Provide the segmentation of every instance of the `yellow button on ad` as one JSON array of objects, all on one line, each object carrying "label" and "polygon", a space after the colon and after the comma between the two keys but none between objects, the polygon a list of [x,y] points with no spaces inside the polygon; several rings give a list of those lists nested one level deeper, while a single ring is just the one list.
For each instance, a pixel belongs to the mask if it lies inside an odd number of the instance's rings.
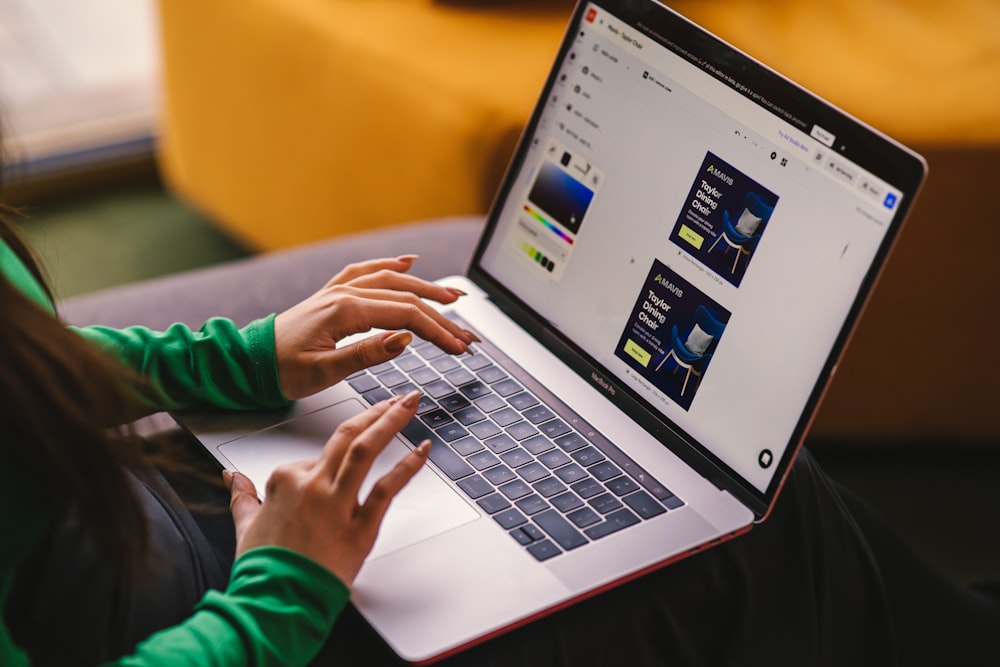
[{"label": "yellow button on ad", "polygon": [[630,339],[626,343],[623,350],[630,356],[640,363],[643,367],[647,367],[651,359],[651,355],[636,343]]},{"label": "yellow button on ad", "polygon": [[686,241],[698,249],[701,249],[704,242],[704,237],[699,234],[686,225],[682,225],[679,231],[680,238]]}]

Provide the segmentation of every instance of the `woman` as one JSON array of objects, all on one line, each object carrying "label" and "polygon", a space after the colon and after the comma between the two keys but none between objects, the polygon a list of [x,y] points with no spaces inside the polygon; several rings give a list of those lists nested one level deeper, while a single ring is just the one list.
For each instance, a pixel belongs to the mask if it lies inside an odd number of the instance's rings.
[{"label": "woman", "polygon": [[[113,428],[155,408],[200,405],[242,408],[275,407],[339,381],[353,371],[398,356],[415,332],[453,355],[465,351],[475,338],[442,318],[420,299],[449,303],[462,295],[406,275],[412,255],[351,265],[313,296],[287,311],[238,329],[226,320],[211,320],[197,333],[179,325],[159,334],[144,329],[66,328],[56,319],[38,267],[8,221],[0,224],[0,594],[0,665],[118,663],[136,665],[390,664],[396,658],[346,604],[351,583],[369,550],[389,500],[427,459],[425,446],[408,453],[359,506],[356,491],[371,461],[414,412],[415,393],[374,407],[334,432],[320,459],[284,467],[271,478],[263,504],[249,480],[238,474],[227,476],[237,552],[217,558],[200,517],[188,515],[160,471],[177,466],[148,456],[127,429]],[[466,665],[810,664],[991,664],[1000,611],[996,597],[950,583],[920,560],[864,507],[833,484],[803,452],[770,519],[748,534],[483,644],[447,661]],[[389,330],[351,347],[339,347],[343,337],[373,327]]]}]

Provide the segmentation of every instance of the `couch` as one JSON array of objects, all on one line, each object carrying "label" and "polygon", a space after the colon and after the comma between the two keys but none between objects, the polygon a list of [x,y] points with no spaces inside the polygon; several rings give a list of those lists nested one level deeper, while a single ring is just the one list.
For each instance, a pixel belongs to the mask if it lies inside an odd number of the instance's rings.
[{"label": "couch", "polygon": [[[252,248],[266,250],[290,247],[333,236],[394,227],[415,219],[485,212],[505,163],[541,85],[572,5],[568,0],[294,0],[218,1],[172,0],[160,2],[164,69],[164,114],[157,160],[172,190]],[[998,275],[993,249],[1000,246],[1000,227],[992,219],[1000,204],[1000,90],[992,83],[1000,74],[1000,5],[974,0],[879,0],[830,0],[824,3],[746,0],[671,0],[672,7],[927,156],[932,174],[872,299],[812,430],[815,437],[844,443],[945,442],[975,446],[1000,444],[1000,425],[993,415],[1000,347],[986,343],[1000,333],[1000,312],[988,306]],[[956,363],[937,353],[944,344],[964,348]]]}]

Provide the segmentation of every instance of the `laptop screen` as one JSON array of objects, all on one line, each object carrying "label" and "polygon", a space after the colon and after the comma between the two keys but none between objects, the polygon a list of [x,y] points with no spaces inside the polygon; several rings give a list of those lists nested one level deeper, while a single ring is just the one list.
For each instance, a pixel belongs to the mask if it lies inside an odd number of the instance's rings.
[{"label": "laptop screen", "polygon": [[497,300],[510,305],[520,323],[546,337],[576,369],[666,442],[681,442],[764,502],[775,492],[779,472],[797,448],[867,290],[924,175],[922,160],[712,37],[653,1],[605,1],[579,5],[558,59],[509,170],[470,272]]}]

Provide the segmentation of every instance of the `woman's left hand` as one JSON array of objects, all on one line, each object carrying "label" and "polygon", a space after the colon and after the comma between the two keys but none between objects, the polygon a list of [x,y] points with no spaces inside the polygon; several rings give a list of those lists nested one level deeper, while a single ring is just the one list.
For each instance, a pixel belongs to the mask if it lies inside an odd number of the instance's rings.
[{"label": "woman's left hand", "polygon": [[[336,383],[357,371],[392,359],[402,352],[415,334],[451,354],[464,353],[477,338],[443,316],[422,299],[427,299],[444,304],[452,303],[464,293],[406,274],[416,256],[408,255],[395,258],[376,259],[349,265],[313,295],[277,316],[275,322],[275,342],[279,380],[286,398],[293,400],[310,395]],[[367,331],[374,328],[388,331],[339,348],[338,343],[347,336]]]}]

